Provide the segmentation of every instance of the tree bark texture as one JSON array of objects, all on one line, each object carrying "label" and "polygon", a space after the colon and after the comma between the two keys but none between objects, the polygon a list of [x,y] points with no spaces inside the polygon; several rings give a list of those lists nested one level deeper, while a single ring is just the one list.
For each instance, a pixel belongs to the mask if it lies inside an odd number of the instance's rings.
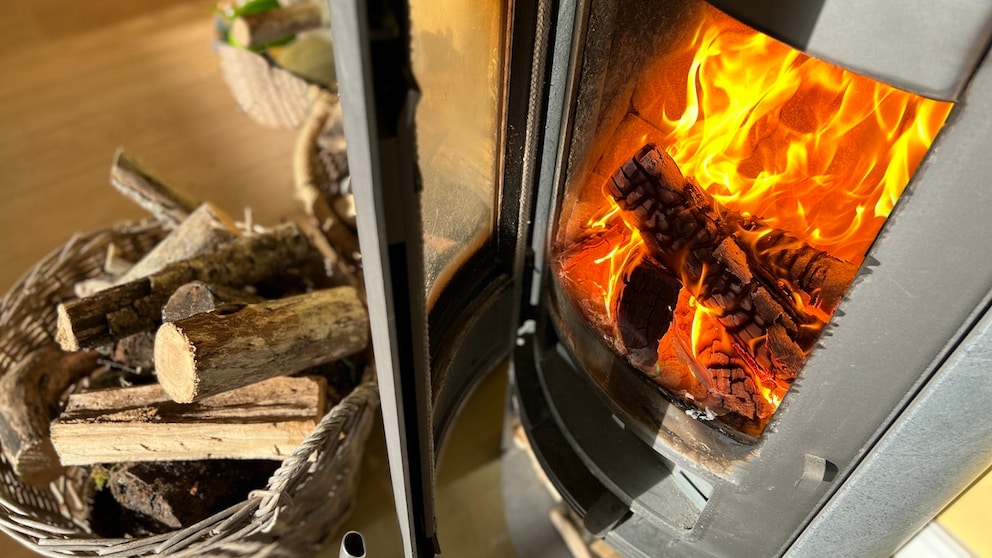
[{"label": "tree bark texture", "polygon": [[731,336],[736,355],[723,355],[743,359],[762,378],[788,381],[794,378],[822,328],[857,272],[853,265],[830,256],[783,232],[721,206],[708,195],[685,179],[670,156],[651,145],[647,145],[617,171],[605,185],[606,193],[615,199],[627,224],[641,232],[648,256],[676,275],[698,302],[715,313],[716,318]]},{"label": "tree bark texture", "polygon": [[176,402],[191,402],[265,379],[294,373],[319,364],[333,361],[365,349],[369,342],[369,315],[353,287],[338,287],[246,306],[229,313],[219,312],[199,314],[183,320],[164,324],[157,332],[155,346],[155,364],[160,383]]},{"label": "tree bark texture", "polygon": [[152,274],[162,270],[167,265],[206,253],[237,237],[240,233],[232,218],[219,208],[209,203],[204,203],[189,215],[185,220],[154,248],[117,280],[116,284],[123,284]]},{"label": "tree bark texture", "polygon": [[106,345],[118,339],[144,331],[152,330],[161,323],[162,308],[176,289],[191,281],[202,281],[212,284],[232,286],[246,286],[279,274],[287,268],[312,256],[309,241],[296,225],[289,223],[260,235],[240,238],[219,247],[214,251],[186,260],[174,263],[149,276],[116,286],[89,297],[61,304],[58,308],[58,329],[56,338],[65,350],[75,350]]},{"label": "tree bark texture", "polygon": [[70,395],[66,410],[51,426],[52,441],[62,465],[154,461],[181,461],[205,459],[282,459],[289,455],[313,428],[323,415],[326,405],[326,380],[320,377],[276,378],[205,399],[192,405],[174,403],[160,385],[108,389]]},{"label": "tree bark texture", "polygon": [[278,466],[279,462],[271,460],[204,460],[199,461],[147,462],[129,463],[110,471],[108,484],[114,499],[125,509],[135,514],[137,522],[149,532],[161,533],[189,526],[245,499],[252,490],[264,488],[268,479]]},{"label": "tree bark texture", "polygon": [[172,322],[186,319],[198,314],[224,309],[239,308],[249,304],[261,302],[265,299],[241,289],[219,285],[209,285],[200,281],[195,281],[183,285],[174,292],[162,309],[162,322]]}]

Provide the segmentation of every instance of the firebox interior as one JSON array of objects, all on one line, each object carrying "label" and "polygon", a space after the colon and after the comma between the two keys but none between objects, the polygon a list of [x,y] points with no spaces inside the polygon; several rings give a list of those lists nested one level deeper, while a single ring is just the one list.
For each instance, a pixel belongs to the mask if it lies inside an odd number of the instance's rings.
[{"label": "firebox interior", "polygon": [[[651,382],[635,382],[624,389],[657,390],[694,416],[750,436],[759,436],[796,379],[886,219],[948,115],[953,104],[926,99],[810,57],[752,29],[703,2],[620,7],[612,16],[632,23],[618,26],[598,53],[593,47],[582,70],[568,170],[551,246],[561,328],[571,328],[563,315],[573,313],[599,334],[600,340]],[[577,333],[564,333],[576,357],[598,385],[623,404],[631,395],[612,393],[618,383],[596,367],[595,349],[575,344]]]}]

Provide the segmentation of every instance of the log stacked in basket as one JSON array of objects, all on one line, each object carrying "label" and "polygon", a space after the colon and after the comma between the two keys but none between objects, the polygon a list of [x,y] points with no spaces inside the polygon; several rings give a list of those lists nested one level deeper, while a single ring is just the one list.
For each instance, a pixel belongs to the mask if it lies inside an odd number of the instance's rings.
[{"label": "log stacked in basket", "polygon": [[116,501],[126,512],[119,519],[140,526],[126,533],[187,526],[229,499],[231,490],[210,490],[204,478],[265,478],[300,444],[339,396],[359,381],[355,372],[343,383],[340,368],[355,370],[369,344],[368,315],[353,277],[331,276],[326,243],[317,248],[298,225],[289,223],[267,230],[239,226],[221,210],[155,180],[132,159],[118,153],[112,173],[114,186],[129,192],[173,231],[138,262],[121,261],[111,245],[103,274],[75,286],[79,298],[58,305],[56,342],[31,353],[0,379],[0,445],[21,480],[41,487],[63,475],[67,466],[81,466],[104,472],[98,484],[111,488]]}]

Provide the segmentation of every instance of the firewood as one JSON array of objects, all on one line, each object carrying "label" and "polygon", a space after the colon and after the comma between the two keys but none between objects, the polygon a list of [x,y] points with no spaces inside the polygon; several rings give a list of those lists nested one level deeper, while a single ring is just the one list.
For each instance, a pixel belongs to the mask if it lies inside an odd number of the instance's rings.
[{"label": "firewood", "polygon": [[[355,260],[342,257],[337,249],[331,245],[326,235],[316,226],[316,220],[300,219],[297,224],[307,237],[314,248],[323,258],[325,271],[334,284],[328,286],[350,285],[358,289],[364,301],[364,285],[361,267],[355,264]],[[356,256],[360,258],[360,252]]]},{"label": "firewood", "polygon": [[111,494],[122,507],[135,515],[135,519],[145,530],[156,533],[187,527],[245,499],[250,491],[264,487],[268,479],[280,463],[272,460],[203,460],[198,461],[150,462],[129,463],[110,469],[108,483]]},{"label": "firewood", "polygon": [[[719,205],[707,194],[686,180],[670,156],[649,144],[643,148],[605,183],[605,191],[617,201],[623,219],[633,228],[640,230],[648,256],[676,274],[699,303],[717,313],[717,319],[735,340],[733,349],[760,377],[789,380],[795,377],[825,322],[854,276],[855,267],[814,248],[791,236]],[[764,235],[779,243],[773,246],[753,241]],[[776,328],[773,342],[764,342],[772,328]]]},{"label": "firewood", "polygon": [[[351,225],[336,211],[334,204],[341,195],[331,195],[323,185],[338,182],[346,176],[348,171],[343,140],[335,146],[336,152],[327,153],[330,165],[324,165],[310,156],[316,141],[329,126],[334,133],[327,134],[335,139],[343,138],[342,121],[340,103],[325,91],[312,108],[309,116],[297,138],[296,154],[293,163],[293,169],[297,195],[300,199],[307,214],[337,251],[352,266],[361,260],[357,237],[352,229],[354,220]],[[322,148],[321,153],[328,152]]]},{"label": "firewood", "polygon": [[207,398],[191,405],[174,403],[159,384],[85,392],[71,395],[66,410],[51,426],[51,438],[62,465],[84,465],[103,463],[213,459],[283,459],[304,439],[324,413],[326,402],[326,381],[318,376],[297,378],[276,378]]},{"label": "firewood", "polygon": [[111,275],[100,275],[102,276],[88,278],[78,282],[74,286],[74,293],[76,297],[81,298],[89,297],[114,286],[114,281]]},{"label": "firewood", "polygon": [[146,331],[126,337],[116,342],[110,355],[111,359],[136,374],[148,374],[154,369],[154,332]]},{"label": "firewood", "polygon": [[4,454],[23,481],[42,486],[58,477],[63,471],[49,437],[49,424],[59,414],[59,402],[61,394],[71,385],[94,370],[98,354],[90,351],[70,353],[64,352],[54,342],[36,350],[28,355],[0,379],[0,444]]},{"label": "firewood", "polygon": [[117,277],[124,275],[134,266],[134,262],[122,257],[120,249],[114,242],[107,245],[107,252],[104,265],[104,273]]},{"label": "firewood", "polygon": [[230,33],[237,45],[246,48],[259,47],[280,39],[292,36],[298,33],[318,28],[322,25],[322,15],[320,9],[316,4],[308,2],[298,3],[281,8],[243,16],[236,18],[232,24]]},{"label": "firewood", "polygon": [[674,309],[678,301],[681,284],[674,276],[646,259],[631,271],[626,278],[614,312],[624,352],[633,365],[646,370],[652,369],[657,361],[659,341],[669,329],[673,319]]},{"label": "firewood", "polygon": [[240,232],[233,220],[221,209],[208,202],[201,205],[162,241],[115,282],[123,284],[152,274],[161,270],[167,265],[206,253],[237,237]]},{"label": "firewood", "polygon": [[169,185],[156,177],[120,148],[117,149],[110,173],[110,182],[119,191],[147,211],[164,224],[175,226],[184,220],[199,205],[199,201],[187,192]]},{"label": "firewood", "polygon": [[286,224],[264,234],[236,239],[208,253],[169,265],[152,275],[102,291],[90,297],[64,303],[58,307],[58,329],[56,338],[65,350],[75,350],[100,346],[139,332],[152,330],[161,323],[161,309],[173,292],[182,285],[195,280],[230,286],[244,286],[277,275],[288,266],[298,263],[311,256],[309,242],[296,225]]},{"label": "firewood", "polygon": [[269,378],[293,373],[356,353],[366,348],[369,341],[369,324],[367,312],[353,287],[339,287],[246,306],[227,314],[223,312],[199,314],[184,320],[163,324],[155,337],[155,366],[161,385],[175,401],[184,403],[194,401]]},{"label": "firewood", "polygon": [[261,302],[265,299],[241,289],[219,285],[209,285],[200,281],[195,281],[186,284],[177,289],[169,299],[162,310],[162,322],[172,322],[186,319],[201,313],[214,311],[223,307],[228,308]]}]

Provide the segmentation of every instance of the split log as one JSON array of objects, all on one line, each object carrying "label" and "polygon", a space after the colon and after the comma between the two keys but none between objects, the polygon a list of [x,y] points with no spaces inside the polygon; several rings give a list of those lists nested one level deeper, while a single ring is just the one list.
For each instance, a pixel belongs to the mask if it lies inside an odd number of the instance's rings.
[{"label": "split log", "polygon": [[301,32],[318,28],[322,26],[322,15],[319,7],[315,3],[303,2],[281,8],[238,17],[232,23],[230,33],[237,45],[247,49],[266,45],[274,41],[295,35]]},{"label": "split log", "polygon": [[84,298],[92,296],[100,292],[108,289],[114,286],[114,282],[112,276],[108,275],[101,275],[101,276],[89,278],[78,282],[74,285],[74,293],[77,298]]},{"label": "split log", "polygon": [[240,232],[232,218],[219,208],[208,202],[201,205],[173,231],[115,282],[122,284],[159,272],[167,265],[206,253],[239,236]]},{"label": "split log", "polygon": [[200,205],[199,201],[187,192],[167,184],[156,177],[120,148],[117,149],[110,173],[110,182],[120,192],[154,216],[159,221],[167,225],[176,226]]},{"label": "split log", "polygon": [[90,373],[97,367],[97,352],[84,352],[66,353],[53,343],[31,353],[0,379],[0,443],[4,454],[22,480],[42,487],[62,474],[62,468],[49,437],[49,424],[59,414],[60,396],[72,384]]},{"label": "split log", "polygon": [[326,381],[318,376],[297,378],[276,378],[207,398],[191,405],[179,404],[172,401],[159,384],[109,389],[70,395],[66,410],[51,426],[51,439],[63,465],[151,461],[180,461],[206,459],[282,459],[289,455],[313,428],[323,415],[326,403]]},{"label": "split log", "polygon": [[[624,222],[641,232],[649,256],[677,275],[699,303],[715,312],[719,321],[735,341],[734,349],[759,376],[788,380],[794,378],[827,319],[854,276],[856,268],[754,219],[747,218],[719,205],[707,194],[686,180],[670,156],[649,144],[644,147],[606,182],[605,191],[618,202]],[[763,236],[775,239],[775,246],[752,240]],[[775,341],[767,341],[771,330]]]},{"label": "split log", "polygon": [[104,272],[109,275],[118,277],[124,275],[134,266],[134,262],[122,257],[120,248],[114,243],[110,243],[107,247],[107,252],[104,265]]},{"label": "split log", "polygon": [[75,350],[100,346],[133,334],[152,330],[161,323],[161,309],[175,290],[186,283],[197,280],[213,284],[236,286],[249,285],[279,274],[287,267],[305,260],[312,255],[306,236],[293,224],[286,224],[264,234],[236,239],[207,254],[172,264],[149,276],[102,291],[90,297],[61,304],[58,308],[58,329],[56,338],[65,350]]},{"label": "split log", "polygon": [[186,284],[177,289],[169,299],[162,309],[162,319],[164,323],[187,319],[195,315],[220,309],[228,310],[263,301],[263,297],[258,296],[241,289],[219,285],[209,285],[200,281],[195,281]]},{"label": "split log", "polygon": [[175,401],[185,403],[194,401],[269,378],[290,374],[353,354],[366,348],[369,341],[369,324],[367,312],[353,287],[339,287],[246,306],[229,314],[219,313],[200,314],[184,320],[164,324],[157,332],[155,344],[155,366],[161,385]]},{"label": "split log", "polygon": [[109,472],[109,489],[115,500],[125,509],[136,515],[135,519],[146,531],[160,533],[192,525],[245,499],[252,490],[264,488],[268,479],[280,463],[272,460],[205,460],[200,461],[150,462],[128,463]]}]

